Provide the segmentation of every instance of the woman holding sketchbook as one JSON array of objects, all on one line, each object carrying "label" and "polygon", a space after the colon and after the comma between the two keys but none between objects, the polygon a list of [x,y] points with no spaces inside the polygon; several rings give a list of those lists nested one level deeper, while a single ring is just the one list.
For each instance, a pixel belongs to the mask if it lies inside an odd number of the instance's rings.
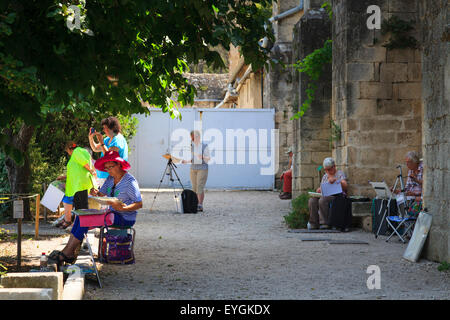
[{"label": "woman holding sketchbook", "polygon": [[325,158],[323,162],[325,173],[322,178],[321,185],[315,192],[323,194],[320,198],[314,197],[310,198],[308,204],[310,217],[307,226],[309,230],[314,229],[329,229],[329,209],[330,203],[334,198],[334,192],[339,192],[346,196],[348,185],[345,174],[341,170],[337,170],[334,159],[332,158]]},{"label": "woman holding sketchbook", "polygon": [[[118,199],[111,199],[109,205],[109,211],[113,213],[113,225],[118,226],[132,226],[136,223],[137,210],[142,208],[142,199],[138,183],[131,174],[127,172],[130,168],[130,164],[119,156],[119,153],[115,151],[109,151],[101,158],[95,162],[95,169],[109,173],[108,177],[100,189],[101,190],[91,190],[91,195]],[[80,226],[80,218],[76,216],[69,240],[66,246],[61,251],[55,250],[49,255],[49,259],[53,260],[58,264],[62,264],[63,262],[74,263],[76,259],[76,252],[89,228]]]}]

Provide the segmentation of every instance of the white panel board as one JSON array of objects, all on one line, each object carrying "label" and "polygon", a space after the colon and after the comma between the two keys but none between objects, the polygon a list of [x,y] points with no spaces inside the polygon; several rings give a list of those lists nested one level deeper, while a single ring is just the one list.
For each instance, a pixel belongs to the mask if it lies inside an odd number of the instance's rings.
[{"label": "white panel board", "polygon": [[[215,189],[273,189],[274,183],[274,174],[261,174],[263,168],[269,168],[271,164],[271,132],[274,128],[274,109],[181,109],[182,121],[175,119],[157,109],[152,110],[150,116],[136,115],[139,121],[136,135],[130,143],[130,149],[129,160],[132,167],[130,171],[137,179],[142,188],[158,187],[167,163],[162,154],[169,152],[176,156],[186,159],[190,159],[190,131],[197,129],[196,125],[201,125],[204,142],[208,144],[211,151],[212,162],[209,166],[209,173],[206,188]],[[189,173],[190,165],[176,164],[176,171],[184,187],[191,188]],[[168,176],[164,177],[161,186],[166,187],[179,186],[175,174],[172,174],[175,183],[171,183]]]}]

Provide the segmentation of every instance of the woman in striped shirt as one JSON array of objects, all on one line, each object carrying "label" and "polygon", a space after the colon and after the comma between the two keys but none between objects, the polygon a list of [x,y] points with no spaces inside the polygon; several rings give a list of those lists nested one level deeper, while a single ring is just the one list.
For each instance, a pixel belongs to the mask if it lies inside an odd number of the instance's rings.
[{"label": "woman in striped shirt", "polygon": [[[110,151],[103,157],[97,160],[95,164],[95,168],[102,171],[106,171],[110,174],[99,191],[92,189],[91,194],[97,196],[102,196],[115,197],[120,199],[111,205],[109,209],[114,215],[114,220],[113,225],[120,226],[133,226],[136,221],[137,210],[142,208],[142,199],[137,181],[131,174],[126,171],[130,169],[129,163],[121,158],[118,152],[114,151]],[[79,217],[77,216],[74,223],[69,240],[65,248],[61,251],[53,251],[48,258],[55,260],[58,264],[63,262],[74,263],[76,259],[76,251],[90,227],[81,227],[79,221]]]}]

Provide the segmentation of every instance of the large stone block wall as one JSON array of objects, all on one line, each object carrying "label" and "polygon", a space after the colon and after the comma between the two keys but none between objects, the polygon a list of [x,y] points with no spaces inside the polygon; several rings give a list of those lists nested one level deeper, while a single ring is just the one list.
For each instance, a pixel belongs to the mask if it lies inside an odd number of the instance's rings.
[{"label": "large stone block wall", "polygon": [[[331,156],[330,135],[331,81],[331,64],[324,68],[323,73],[317,84],[315,98],[309,110],[299,119],[293,121],[294,137],[294,149],[295,159],[293,171],[293,197],[297,196],[301,193],[311,189],[315,189],[320,186],[318,167],[322,164],[324,158]],[[299,61],[316,49],[321,48],[326,40],[331,38],[331,22],[325,10],[318,6],[307,11],[296,25],[294,30],[293,51],[293,62]],[[294,107],[298,108],[306,99],[306,89],[310,80],[308,76],[293,69],[293,77],[294,83],[293,87]]]},{"label": "large stone block wall", "polygon": [[[275,128],[279,130],[279,169],[275,176],[275,188],[280,189],[281,185],[280,176],[283,171],[287,169],[289,158],[285,153],[289,147],[293,145],[293,125],[290,119],[293,115],[292,82],[292,37],[294,26],[303,14],[303,10],[293,15],[273,23],[275,34],[275,42],[271,50],[270,58],[276,61],[280,61],[285,67],[280,64],[271,65],[265,70],[265,74],[263,80],[263,108],[271,108],[275,109]],[[274,3],[273,8],[273,17],[299,5],[300,0],[285,0]]]},{"label": "large stone block wall", "polygon": [[262,108],[262,96],[261,71],[252,72],[248,77],[243,84],[239,89],[239,95],[237,101],[237,108]]},{"label": "large stone block wall", "polygon": [[[354,195],[375,196],[368,182],[386,180],[388,185],[392,185],[398,172],[396,164],[402,164],[406,176],[405,153],[412,150],[421,151],[422,139],[421,125],[422,119],[421,80],[421,55],[419,50],[409,49],[400,49],[388,50],[382,45],[388,40],[388,36],[382,36],[380,30],[368,30],[367,25],[367,6],[377,5],[381,8],[382,20],[395,15],[404,20],[418,19],[417,0],[333,0],[333,70],[332,119],[341,128],[341,139],[334,142],[333,153],[338,166],[347,173],[350,185],[350,193]],[[419,29],[416,24],[417,31],[412,34],[417,40]]]},{"label": "large stone block wall", "polygon": [[424,142],[424,204],[433,216],[432,226],[429,234],[424,253],[427,258],[432,260],[450,262],[450,215],[449,211],[450,203],[450,115],[450,26],[449,2],[445,0],[424,0],[420,7],[423,29],[423,86],[424,120],[423,124]]},{"label": "large stone block wall", "polygon": [[264,80],[264,95],[263,104],[265,108],[271,108],[275,109],[275,128],[279,130],[279,169],[275,176],[275,188],[280,189],[281,187],[280,176],[283,171],[287,169],[289,158],[285,153],[289,147],[293,145],[293,138],[292,121],[290,119],[293,115],[292,104],[293,106],[292,91],[292,75],[291,71],[292,57],[292,43],[275,43],[271,53],[271,58],[281,61],[286,65],[286,68],[279,64],[272,65],[266,72]]},{"label": "large stone block wall", "polygon": [[[302,15],[302,10],[296,13],[280,20],[274,22],[273,26],[274,32],[275,37],[277,42],[291,42],[293,34],[293,27],[298,21]],[[301,0],[281,0],[273,2],[273,16],[276,16],[285,12],[300,5]]]}]

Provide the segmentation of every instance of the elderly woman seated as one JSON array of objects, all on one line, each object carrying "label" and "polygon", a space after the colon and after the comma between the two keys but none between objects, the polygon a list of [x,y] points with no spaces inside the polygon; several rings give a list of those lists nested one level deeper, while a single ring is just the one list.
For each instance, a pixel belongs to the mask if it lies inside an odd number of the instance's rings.
[{"label": "elderly woman seated", "polygon": [[[408,213],[412,215],[417,215],[421,208],[422,200],[423,171],[423,164],[417,152],[411,151],[406,154],[405,160],[408,171],[408,175],[405,187],[405,194],[409,200],[409,209]],[[398,188],[397,190],[392,191],[397,194],[401,192]]]},{"label": "elderly woman seated", "polygon": [[[309,230],[314,229],[329,229],[329,209],[330,203],[335,197],[331,195],[332,196],[322,196],[319,198],[310,198],[308,204],[310,217],[307,226]],[[333,158],[327,158],[323,160],[323,165],[325,172],[324,176],[322,178],[321,184],[327,183],[332,184],[336,183],[340,183],[344,194],[346,194],[347,189],[348,185],[347,183],[345,174],[341,171],[336,169],[335,162]],[[317,193],[321,193],[321,186],[316,191]]]},{"label": "elderly woman seated", "polygon": [[[115,197],[121,200],[108,207],[114,213],[114,220],[113,225],[122,226],[133,226],[136,221],[137,210],[142,208],[142,200],[138,184],[136,180],[131,174],[126,171],[130,169],[129,163],[121,158],[116,150],[105,153],[105,156],[97,160],[95,164],[96,170],[105,171],[110,174],[99,191],[92,189],[91,194],[97,196],[102,196]],[[80,247],[85,235],[88,231],[89,227],[81,227],[78,215],[74,222],[69,241],[62,251],[54,251],[48,256],[58,264],[65,262],[70,263],[74,263],[76,259],[77,251]]]}]

